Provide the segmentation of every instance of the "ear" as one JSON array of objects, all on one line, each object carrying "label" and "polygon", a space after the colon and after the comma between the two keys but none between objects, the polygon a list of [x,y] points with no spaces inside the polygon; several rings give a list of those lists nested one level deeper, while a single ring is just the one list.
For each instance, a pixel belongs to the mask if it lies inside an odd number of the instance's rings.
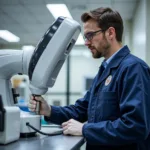
[{"label": "ear", "polygon": [[107,38],[110,40],[114,39],[115,35],[116,37],[115,28],[113,27],[109,27],[107,31]]}]

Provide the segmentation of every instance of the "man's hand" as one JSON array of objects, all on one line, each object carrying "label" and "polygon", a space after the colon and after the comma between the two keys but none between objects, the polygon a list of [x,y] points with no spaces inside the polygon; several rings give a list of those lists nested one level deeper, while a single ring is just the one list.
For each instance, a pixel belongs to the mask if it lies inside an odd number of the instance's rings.
[{"label": "man's hand", "polygon": [[82,129],[84,124],[81,123],[73,119],[70,119],[69,121],[62,123],[63,131],[64,134],[67,135],[65,134],[76,135],[80,135],[78,136],[82,135]]},{"label": "man's hand", "polygon": [[[28,103],[29,110],[35,112],[37,100],[38,101],[40,102],[40,115],[48,116],[49,117],[51,113],[51,108],[48,104],[44,99],[42,96],[34,97],[32,95],[30,100],[29,101],[29,105]],[[35,101],[34,99],[35,97]]]}]

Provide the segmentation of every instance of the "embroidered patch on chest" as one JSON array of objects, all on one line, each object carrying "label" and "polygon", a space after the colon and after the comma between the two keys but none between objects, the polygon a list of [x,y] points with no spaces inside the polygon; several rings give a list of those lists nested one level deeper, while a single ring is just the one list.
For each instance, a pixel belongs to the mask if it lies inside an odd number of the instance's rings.
[{"label": "embroidered patch on chest", "polygon": [[105,86],[109,85],[112,79],[112,75],[109,75],[106,80],[105,82]]}]

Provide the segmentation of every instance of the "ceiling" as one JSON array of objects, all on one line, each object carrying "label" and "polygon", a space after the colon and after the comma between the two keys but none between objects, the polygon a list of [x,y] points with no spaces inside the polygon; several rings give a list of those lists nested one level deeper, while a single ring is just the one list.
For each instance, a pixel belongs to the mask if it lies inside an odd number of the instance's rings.
[{"label": "ceiling", "polygon": [[54,20],[53,16],[51,14],[46,7],[46,4],[50,4],[61,3],[66,4],[71,13],[72,17],[80,23],[82,24],[80,20],[80,17],[82,13],[88,10],[94,9],[98,7],[110,7],[119,11],[124,20],[130,20],[133,18],[136,7],[139,0],[0,0],[0,30],[8,30],[19,37],[20,38],[20,42],[16,43],[10,43],[0,38],[0,48],[22,48],[20,47],[27,44],[29,45],[30,44],[35,46],[48,28],[53,22]]}]

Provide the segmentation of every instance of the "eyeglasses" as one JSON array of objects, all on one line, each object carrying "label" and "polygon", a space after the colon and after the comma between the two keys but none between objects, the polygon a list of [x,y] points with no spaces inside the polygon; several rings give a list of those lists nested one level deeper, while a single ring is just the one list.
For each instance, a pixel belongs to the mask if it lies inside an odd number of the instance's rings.
[{"label": "eyeglasses", "polygon": [[93,32],[89,32],[84,35],[84,38],[86,42],[88,40],[89,41],[93,39],[93,38],[96,34],[96,33],[105,31],[101,29],[102,30],[100,30]]}]

